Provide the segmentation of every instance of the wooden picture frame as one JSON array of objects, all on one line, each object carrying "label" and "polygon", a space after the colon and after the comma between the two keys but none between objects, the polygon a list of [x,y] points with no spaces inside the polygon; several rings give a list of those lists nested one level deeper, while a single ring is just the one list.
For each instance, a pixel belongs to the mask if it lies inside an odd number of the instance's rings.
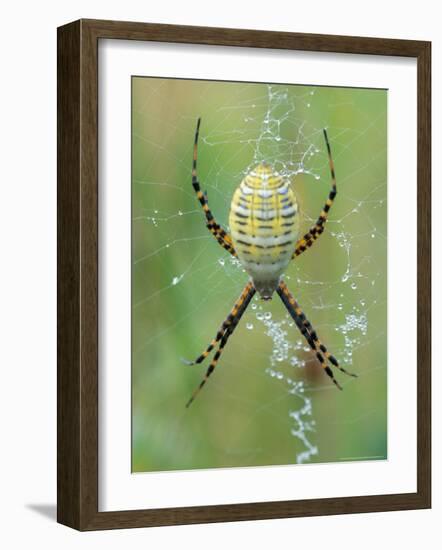
[{"label": "wooden picture frame", "polygon": [[[58,28],[58,414],[58,522],[80,530],[91,530],[337,514],[429,508],[431,504],[430,394],[431,296],[430,247],[431,243],[430,196],[431,140],[431,46],[430,42],[387,39],[198,27],[95,20],[80,20]],[[98,43],[100,39],[131,40],[321,52],[413,57],[417,59],[418,83],[417,203],[418,223],[417,263],[418,267],[417,394],[417,493],[411,493],[206,506],[102,512],[98,510],[98,202]]]}]

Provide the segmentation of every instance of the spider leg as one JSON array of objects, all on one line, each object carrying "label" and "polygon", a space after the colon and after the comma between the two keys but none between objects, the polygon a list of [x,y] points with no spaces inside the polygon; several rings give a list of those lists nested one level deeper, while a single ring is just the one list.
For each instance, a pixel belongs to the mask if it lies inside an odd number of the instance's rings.
[{"label": "spider leg", "polygon": [[[321,342],[317,336],[316,332],[309,321],[305,316],[305,314],[301,311],[300,317],[302,322],[304,326],[310,333],[312,338],[316,345],[319,349],[329,361],[335,367],[342,372],[348,375],[348,376],[357,377],[357,374],[351,373],[341,366],[339,364],[337,360],[327,349],[325,345]],[[295,299],[296,308],[297,307],[300,309],[298,304]]]},{"label": "spider leg", "polygon": [[207,222],[206,226],[216,239],[220,245],[234,256],[236,255],[231,237],[216,221],[209,207],[208,202],[207,192],[201,190],[197,175],[197,166],[198,144],[199,131],[201,118],[198,118],[195,134],[195,137],[193,153],[192,176],[192,185],[195,191],[197,197],[204,211]]},{"label": "spider leg", "polygon": [[292,259],[301,254],[306,250],[311,247],[318,238],[323,233],[328,216],[328,213],[332,205],[337,193],[336,179],[334,165],[331,153],[331,150],[326,130],[324,129],[323,131],[327,149],[332,183],[332,188],[324,206],[315,224],[310,229],[297,243],[293,254]]},{"label": "spider leg", "polygon": [[238,298],[235,303],[230,313],[223,322],[218,331],[216,335],[212,340],[205,350],[193,361],[182,359],[185,364],[190,365],[198,364],[204,361],[204,360],[210,353],[214,348],[217,343],[221,340],[225,333],[227,328],[231,325],[235,317],[237,316],[240,309],[247,297],[249,293],[253,288],[253,293],[250,299],[253,295],[255,291],[253,286],[250,281],[243,290]]},{"label": "spider leg", "polygon": [[222,324],[215,337],[210,343],[204,351],[194,360],[190,361],[184,358],[181,358],[181,361],[185,364],[190,366],[201,363],[208,356],[215,346],[221,339],[225,333],[228,325],[227,320]]},{"label": "spider leg", "polygon": [[[218,349],[214,355],[204,377],[193,393],[185,407],[189,407],[203,387],[214,370],[218,362],[224,348],[229,338],[233,333],[256,291],[252,283],[250,281],[247,285],[218,332],[216,338],[211,342],[206,350],[198,358],[195,362],[201,362],[210,352],[214,347],[218,341],[220,341]],[[222,332],[222,336],[218,337]]]},{"label": "spider leg", "polygon": [[332,380],[335,385],[340,389],[342,388],[335,378],[332,369],[327,365],[326,360],[341,371],[350,376],[356,377],[357,375],[351,373],[341,367],[336,359],[327,349],[318,338],[316,332],[306,317],[295,298],[293,297],[284,281],[281,281],[277,289],[278,293],[291,316],[297,325],[300,331],[306,339],[327,374]]}]

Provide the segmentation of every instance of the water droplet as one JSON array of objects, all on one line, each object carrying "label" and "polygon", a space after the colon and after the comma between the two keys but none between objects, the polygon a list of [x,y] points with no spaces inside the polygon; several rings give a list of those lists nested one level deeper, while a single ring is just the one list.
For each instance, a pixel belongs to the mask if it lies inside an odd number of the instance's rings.
[{"label": "water droplet", "polygon": [[355,290],[356,288],[357,290],[357,286],[355,282],[354,281],[351,285],[351,289]]},{"label": "water droplet", "polygon": [[266,320],[270,320],[272,318],[272,314],[270,312],[266,312],[264,315],[264,319]]},{"label": "water droplet", "polygon": [[218,262],[221,266],[224,266],[225,265],[225,261],[224,258],[220,258],[219,257]]},{"label": "water droplet", "polygon": [[184,274],[181,274],[181,275],[173,277],[172,283],[170,283],[174,286],[178,284],[182,279],[184,276]]},{"label": "water droplet", "polygon": [[252,330],[254,327],[255,326],[251,323],[247,323],[246,326],[246,327],[248,330]]},{"label": "water droplet", "polygon": [[375,236],[375,233],[372,233],[371,235],[371,239],[372,237],[374,240]]},{"label": "water droplet", "polygon": [[341,277],[341,281],[344,282],[346,282],[348,280],[349,276],[349,275],[350,274],[346,273]]},{"label": "water droplet", "polygon": [[178,212],[179,217],[180,216],[184,215],[183,214],[183,213],[180,209]]},{"label": "water droplet", "polygon": [[253,303],[251,307],[254,311],[255,310],[257,309],[257,304],[255,303]]},{"label": "water droplet", "polygon": [[338,310],[342,310],[343,309],[343,305],[342,304],[338,304],[337,308]]}]

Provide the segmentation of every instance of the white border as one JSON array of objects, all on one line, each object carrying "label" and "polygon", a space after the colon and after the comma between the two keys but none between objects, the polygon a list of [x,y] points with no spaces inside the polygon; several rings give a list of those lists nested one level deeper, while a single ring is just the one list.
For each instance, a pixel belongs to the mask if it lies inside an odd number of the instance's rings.
[{"label": "white border", "polygon": [[[417,219],[416,209],[417,71],[415,59],[373,56],[295,52],[105,40],[100,40],[99,45],[99,252],[99,506],[100,511],[345,496],[416,492],[416,349]],[[130,139],[130,75],[139,75],[223,80],[281,82],[389,88],[388,129],[388,249],[388,461],[323,464],[131,474],[131,385],[130,290],[131,284]]]}]

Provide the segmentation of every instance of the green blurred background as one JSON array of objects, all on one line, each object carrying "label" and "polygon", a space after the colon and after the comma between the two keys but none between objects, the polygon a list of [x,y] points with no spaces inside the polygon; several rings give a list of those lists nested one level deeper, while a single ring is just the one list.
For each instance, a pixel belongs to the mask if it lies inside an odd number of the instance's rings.
[{"label": "green blurred background", "polygon": [[[387,304],[387,91],[381,90],[180,80],[137,77],[132,78],[132,466],[133,472],[202,468],[252,466],[387,458]],[[195,123],[202,116],[199,153],[199,179],[218,222],[226,226],[231,197],[236,186],[258,160],[267,160],[291,179],[303,213],[302,231],[306,230],[319,214],[331,187],[322,128],[327,127],[337,173],[338,193],[326,230],[317,243],[289,266],[284,277],[326,346],[347,369],[360,375],[356,380],[334,370],[345,391],[339,392],[320,368],[277,297],[265,304],[256,296],[228,344],[215,372],[189,410],[184,405],[209,365],[185,366],[179,358],[195,359],[209,343],[248,280],[240,265],[224,251],[206,229],[203,215],[192,189],[190,176]]]}]

